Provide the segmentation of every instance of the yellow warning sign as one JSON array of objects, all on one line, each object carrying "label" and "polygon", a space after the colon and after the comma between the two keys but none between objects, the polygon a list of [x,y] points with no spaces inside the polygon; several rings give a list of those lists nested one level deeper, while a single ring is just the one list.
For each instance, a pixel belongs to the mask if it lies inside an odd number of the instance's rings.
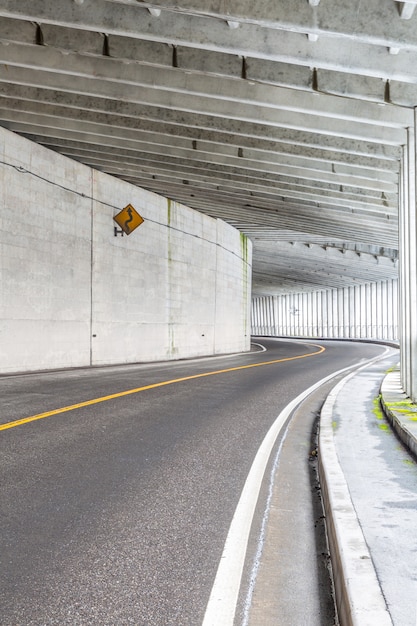
[{"label": "yellow warning sign", "polygon": [[144,220],[131,204],[129,204],[121,210],[118,214],[113,217],[114,220],[127,235],[128,235],[139,226],[144,222]]}]

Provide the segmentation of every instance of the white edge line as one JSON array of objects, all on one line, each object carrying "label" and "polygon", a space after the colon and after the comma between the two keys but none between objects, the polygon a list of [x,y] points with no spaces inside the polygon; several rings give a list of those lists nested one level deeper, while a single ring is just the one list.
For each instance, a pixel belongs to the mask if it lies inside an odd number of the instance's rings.
[{"label": "white edge line", "polygon": [[244,603],[243,612],[243,617],[241,626],[248,626],[249,622],[251,606],[262,555],[265,542],[267,525],[271,508],[275,478],[279,465],[281,451],[287,436],[289,423],[287,424],[273,462],[269,477],[269,482],[268,495],[262,520],[261,529],[259,535],[256,552],[250,575],[249,586]]},{"label": "white edge line", "polygon": [[360,366],[356,364],[342,369],[325,377],[300,394],[285,407],[278,416],[267,433],[256,455],[246,480],[230,526],[205,613],[202,626],[233,626],[250,530],[260,489],[271,452],[278,436],[283,426],[293,410],[309,395],[322,385],[344,372],[360,369],[383,357],[377,357],[367,361],[365,365]]},{"label": "white edge line", "polygon": [[261,348],[261,350],[259,351],[263,352],[267,351],[267,348],[261,344],[256,342],[251,342],[251,345],[257,346]]}]

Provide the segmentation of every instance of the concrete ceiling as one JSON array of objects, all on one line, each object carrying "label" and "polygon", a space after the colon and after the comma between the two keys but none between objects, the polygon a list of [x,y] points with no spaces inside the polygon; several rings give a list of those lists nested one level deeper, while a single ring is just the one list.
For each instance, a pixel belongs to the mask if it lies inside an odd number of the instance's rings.
[{"label": "concrete ceiling", "polygon": [[251,237],[254,245],[254,296],[331,288],[396,277],[397,273],[398,239],[398,180],[402,153],[417,102],[417,1],[367,0],[163,0],[148,3],[135,0],[0,0],[0,125],[91,166],[231,223]]}]

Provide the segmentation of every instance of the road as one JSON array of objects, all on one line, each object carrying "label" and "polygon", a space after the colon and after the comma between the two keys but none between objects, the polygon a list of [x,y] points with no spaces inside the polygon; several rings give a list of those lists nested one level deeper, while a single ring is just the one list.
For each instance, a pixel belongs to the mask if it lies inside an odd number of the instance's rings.
[{"label": "road", "polygon": [[[333,372],[380,353],[383,349],[376,345],[341,342],[316,342],[257,339],[255,349],[247,354],[172,363],[137,365],[0,377],[1,515],[1,594],[0,623],[9,626],[84,624],[154,626],[181,625],[197,626],[202,623],[230,524],[258,448],[282,409],[302,391]],[[311,426],[307,426],[306,441],[311,439]],[[241,621],[242,609],[238,609],[236,621]]]}]

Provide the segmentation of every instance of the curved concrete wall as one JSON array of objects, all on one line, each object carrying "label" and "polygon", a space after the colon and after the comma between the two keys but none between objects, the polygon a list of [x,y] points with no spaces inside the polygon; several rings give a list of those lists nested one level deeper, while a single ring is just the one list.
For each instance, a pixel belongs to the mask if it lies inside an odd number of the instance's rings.
[{"label": "curved concrete wall", "polygon": [[[240,232],[223,222],[84,166],[0,128],[0,175],[1,179],[0,268],[1,291],[0,314],[0,373],[81,366],[153,361],[243,351],[250,348],[250,314],[251,244]],[[115,236],[113,217],[130,202],[144,219],[144,223],[128,236]]]}]

